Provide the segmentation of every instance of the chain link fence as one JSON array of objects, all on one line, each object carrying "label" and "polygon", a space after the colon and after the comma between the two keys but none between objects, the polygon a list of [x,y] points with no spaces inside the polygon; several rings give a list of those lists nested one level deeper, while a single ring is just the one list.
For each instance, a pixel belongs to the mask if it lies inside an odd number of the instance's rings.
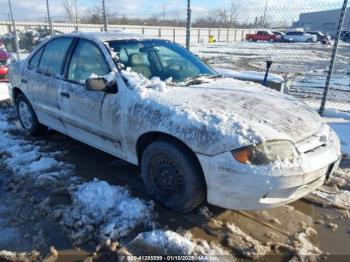
[{"label": "chain link fence", "polygon": [[[35,19],[35,22],[21,21],[14,17],[19,46],[22,58],[43,38],[54,34],[67,33],[75,31],[92,32],[110,30],[124,30],[145,35],[149,37],[167,39],[189,47],[191,51],[215,68],[222,68],[249,74],[253,71],[265,73],[266,67],[266,61],[273,61],[270,72],[282,76],[285,80],[285,92],[299,98],[316,109],[320,108],[322,100],[327,94],[326,109],[350,112],[350,43],[345,41],[350,40],[350,7],[344,20],[341,36],[344,41],[340,40],[328,93],[324,93],[334,45],[334,39],[337,34],[340,15],[345,0],[295,1],[273,1],[269,0],[259,1],[248,0],[243,3],[239,1],[232,1],[229,5],[210,8],[206,8],[194,5],[188,5],[189,1],[182,0],[182,6],[171,7],[165,6],[158,6],[151,15],[146,15],[142,12],[119,13],[117,4],[110,0],[104,0],[105,12],[102,3],[88,10],[79,11],[79,7],[71,6],[71,11],[64,16],[51,16],[47,12],[47,1],[43,0],[41,18]],[[14,24],[10,16],[4,12],[0,14],[0,34],[5,42],[14,43]],[[9,51],[16,51],[15,45],[8,44]],[[39,33],[39,38],[34,41],[30,35]],[[15,1],[11,8],[16,9]]]}]

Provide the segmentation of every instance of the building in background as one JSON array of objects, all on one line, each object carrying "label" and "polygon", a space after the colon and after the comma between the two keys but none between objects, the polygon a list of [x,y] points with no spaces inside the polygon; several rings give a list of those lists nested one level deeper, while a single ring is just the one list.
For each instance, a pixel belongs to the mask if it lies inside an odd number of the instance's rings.
[{"label": "building in background", "polygon": [[[315,12],[304,13],[300,14],[299,21],[293,23],[293,28],[303,28],[308,31],[321,31],[330,34],[333,38],[336,34],[337,28],[341,12],[340,8],[336,10],[331,10]],[[350,8],[347,8],[346,17],[345,17],[343,29],[346,30],[350,30]]]}]

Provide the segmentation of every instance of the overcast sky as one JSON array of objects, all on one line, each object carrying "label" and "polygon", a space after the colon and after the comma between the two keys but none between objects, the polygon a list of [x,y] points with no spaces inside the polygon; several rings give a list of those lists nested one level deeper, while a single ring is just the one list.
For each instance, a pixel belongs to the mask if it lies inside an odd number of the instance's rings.
[{"label": "overcast sky", "polygon": [[[142,15],[147,16],[156,13],[161,13],[165,6],[167,11],[176,10],[186,7],[187,0],[105,0],[109,12],[121,14],[138,16]],[[46,0],[12,0],[13,11],[15,20],[39,18],[44,19],[46,12]],[[301,7],[305,8],[305,10],[309,7],[316,7],[320,9],[341,7],[342,0],[268,0],[268,8],[284,7],[280,12],[284,12],[288,9],[294,10]],[[206,11],[215,8],[224,7],[228,7],[232,1],[232,0],[192,0],[192,5],[194,10]],[[259,11],[264,10],[265,0],[250,0],[238,1],[233,1],[240,4],[239,5],[250,8],[255,11]],[[51,13],[53,17],[64,17],[64,11],[62,3],[62,0],[49,0]],[[82,17],[88,8],[99,4],[103,1],[89,0],[78,0],[80,10],[80,14]],[[8,0],[0,0],[0,4],[1,8],[0,13],[0,17],[2,20],[7,18],[8,14]]]}]

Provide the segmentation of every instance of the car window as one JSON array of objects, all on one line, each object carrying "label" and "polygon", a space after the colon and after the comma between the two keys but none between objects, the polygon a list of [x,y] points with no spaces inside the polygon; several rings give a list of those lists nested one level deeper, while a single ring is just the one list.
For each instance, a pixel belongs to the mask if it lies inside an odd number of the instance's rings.
[{"label": "car window", "polygon": [[30,60],[28,65],[29,69],[37,69],[38,67],[41,56],[42,53],[44,48],[42,47],[39,51],[38,50]]},{"label": "car window", "polygon": [[110,71],[110,67],[106,61],[104,56],[98,47],[91,42],[86,40],[81,39],[78,44],[71,59],[68,72],[68,79],[72,81],[84,84],[87,79],[93,74],[100,76],[107,75]]},{"label": "car window", "polygon": [[119,59],[119,63],[123,64],[125,68],[129,67],[135,72],[141,74],[147,78],[150,79],[154,77],[158,77],[162,80],[172,79],[172,82],[178,83],[187,79],[203,75],[217,75],[217,73],[195,56],[179,45],[167,41],[159,40],[145,40],[143,41],[135,40],[119,41],[112,41],[108,43],[114,51],[118,54]]},{"label": "car window", "polygon": [[165,46],[159,46],[157,49],[158,56],[162,66],[165,77],[162,78],[172,77],[176,80],[185,79],[193,75],[198,75],[201,73],[199,68],[196,66],[189,60],[182,56],[178,53],[170,49]]},{"label": "car window", "polygon": [[64,37],[66,38],[61,38],[55,39],[46,44],[40,61],[39,68],[40,71],[52,75],[56,76],[61,74],[61,70],[66,56],[66,54],[71,44],[73,39],[72,38],[68,38]]}]

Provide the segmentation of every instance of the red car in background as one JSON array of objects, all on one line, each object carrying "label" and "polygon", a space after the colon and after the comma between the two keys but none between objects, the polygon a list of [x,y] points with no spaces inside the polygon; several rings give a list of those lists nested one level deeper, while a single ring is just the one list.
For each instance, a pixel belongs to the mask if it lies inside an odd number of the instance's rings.
[{"label": "red car in background", "polygon": [[8,65],[10,64],[12,57],[11,53],[9,53],[5,50],[4,49],[0,49],[0,82],[8,82]]},{"label": "red car in background", "polygon": [[258,41],[263,41],[276,42],[281,40],[281,36],[273,33],[269,31],[259,31],[255,34],[247,34],[246,36],[246,40],[249,41],[257,42]]}]

